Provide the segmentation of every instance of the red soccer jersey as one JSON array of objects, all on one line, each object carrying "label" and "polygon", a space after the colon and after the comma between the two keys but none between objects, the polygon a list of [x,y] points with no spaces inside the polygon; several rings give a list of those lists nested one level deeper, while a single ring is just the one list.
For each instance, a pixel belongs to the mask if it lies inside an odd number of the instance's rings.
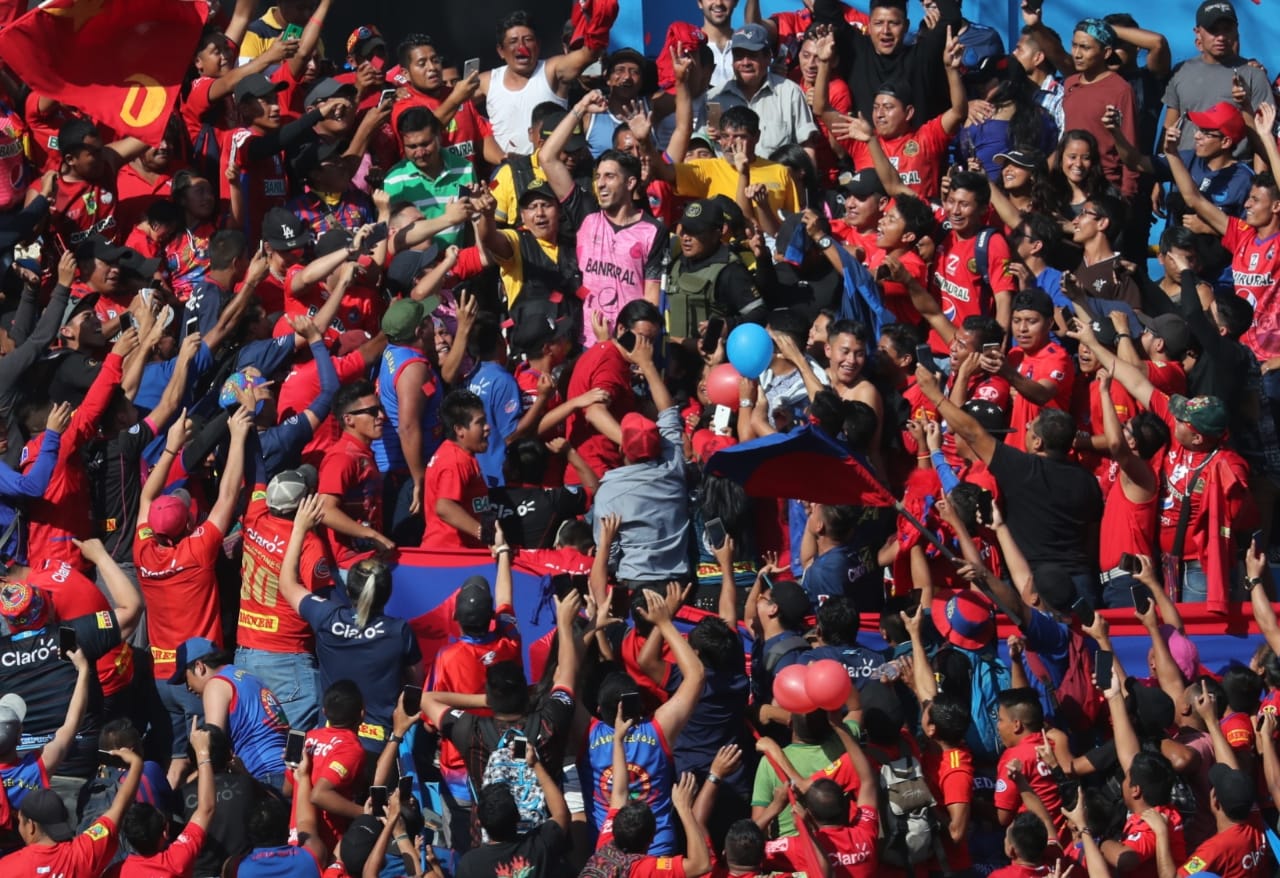
[{"label": "red soccer jersey", "polygon": [[[974,315],[995,316],[995,296],[1012,294],[1015,289],[1015,279],[1006,272],[1011,254],[1006,240],[1001,234],[992,234],[988,241],[988,270],[985,284],[976,261],[977,234],[964,238],[948,231],[939,244],[935,261],[932,288],[935,294],[940,296],[943,314],[954,325],[961,326],[966,318]],[[934,330],[929,335],[931,350],[940,355],[946,355],[950,348]]]},{"label": "red soccer jersey", "polygon": [[230,116],[230,109],[234,107],[234,97],[229,93],[215,103],[209,99],[210,91],[216,80],[214,77],[200,77],[194,80],[181,108],[182,119],[190,141],[195,144],[199,137],[205,122],[219,126],[218,139],[223,145],[230,132],[225,127],[221,127],[224,120]]},{"label": "red soccer jersey", "polygon": [[145,180],[130,163],[121,167],[116,179],[116,194],[117,198],[116,219],[124,235],[128,234],[143,218],[150,205],[155,201],[170,199],[172,176],[168,174],[159,174],[154,181]]},{"label": "red soccer jersey", "polygon": [[[911,303],[910,296],[905,285],[885,278],[878,281],[882,292],[884,304],[897,318],[899,322],[914,326],[920,323],[921,318],[919,313]],[[898,260],[911,277],[917,281],[922,287],[927,288],[929,271],[927,264],[914,250],[909,250],[899,256]],[[867,251],[867,268],[874,274],[884,262],[887,251],[873,245]]]},{"label": "red soccer jersey", "polygon": [[1255,310],[1254,322],[1240,339],[1261,361],[1280,354],[1280,234],[1261,240],[1256,237],[1256,230],[1242,219],[1231,219],[1222,240],[1223,247],[1233,255],[1231,264],[1234,284],[1237,294],[1247,299]]},{"label": "red soccer jersey", "polygon": [[997,809],[1017,813],[1025,811],[1017,786],[1009,777],[1007,767],[1012,758],[1020,760],[1023,774],[1027,779],[1032,789],[1041,799],[1061,834],[1065,826],[1065,819],[1061,813],[1061,797],[1049,766],[1036,754],[1036,748],[1045,742],[1043,733],[1031,733],[1002,752],[997,766],[994,804]]},{"label": "red soccer jersey", "polygon": [[136,853],[129,856],[120,866],[118,878],[173,878],[173,876],[186,876],[191,874],[197,857],[204,844],[206,836],[205,830],[189,822],[164,850],[152,856],[145,857]]},{"label": "red soccer jersey", "polygon": [[[273,272],[269,271],[253,290],[253,293],[258,299],[267,315],[284,310],[284,280],[275,276]],[[237,294],[243,285],[242,281],[236,288]]]},{"label": "red soccer jersey", "polygon": [[[220,173],[221,196],[225,199],[230,199],[232,185],[239,188],[241,199],[241,225],[248,241],[257,241],[261,236],[261,222],[271,207],[284,207],[288,193],[288,185],[285,170],[283,152],[276,152],[262,158],[251,158],[249,154],[250,146],[261,135],[250,128],[240,128],[233,131],[223,152]],[[227,173],[229,168],[235,169],[234,180],[228,180]]]},{"label": "red soccer jersey", "polygon": [[[303,413],[320,392],[320,381],[314,361],[308,360],[296,365],[281,385],[277,403],[279,422]],[[335,446],[341,436],[341,425],[332,413],[317,426],[312,437],[302,450],[302,456],[305,461],[317,466],[327,452]],[[369,375],[369,366],[358,351],[331,359],[341,385]]]},{"label": "red soccer jersey", "polygon": [[1051,869],[1048,865],[1030,866],[1015,863],[992,871],[987,878],[1045,878],[1051,873]]},{"label": "red soccer jersey", "polygon": [[148,628],[155,679],[162,680],[173,675],[177,647],[190,637],[206,637],[217,645],[222,643],[218,590],[214,570],[215,561],[222,548],[223,534],[215,524],[207,521],[172,546],[160,545],[148,523],[140,521],[134,544],[134,556],[139,581],[148,610]]},{"label": "red soccer jersey", "polygon": [[[336,792],[346,799],[353,799],[364,761],[364,749],[355,730],[322,726],[307,732],[304,746],[312,756],[311,781],[313,788],[323,779],[332,784]],[[320,836],[331,851],[351,822],[351,818],[335,815],[323,809],[317,809]],[[297,790],[295,786],[291,807],[290,824],[290,839],[293,844],[296,839],[296,802]]]},{"label": "red soccer jersey", "polygon": [[[1130,814],[1127,819],[1122,831],[1122,843],[1140,856],[1140,864],[1126,873],[1131,878],[1157,878],[1156,849],[1156,841],[1154,833],[1140,815]],[[1175,862],[1184,862],[1186,858],[1185,840],[1183,831],[1181,814],[1170,806],[1158,806],[1154,809],[1164,817],[1168,824],[1170,844]]]},{"label": "red soccer jersey", "polygon": [[[467,101],[460,107],[444,130],[444,142],[446,150],[475,163],[478,155],[482,156],[484,139],[492,133],[492,126],[475,108],[473,102]],[[392,108],[391,127],[399,141],[397,123],[404,112],[415,107],[423,107],[434,113],[442,104],[443,98],[426,95],[409,84],[407,98],[396,101]],[[446,98],[449,89],[442,89]]]},{"label": "red soccer jersey", "polygon": [[[856,817],[849,826],[824,826],[817,829],[817,841],[830,860],[832,878],[873,878],[878,867],[877,842],[879,831],[878,811],[874,807],[862,806],[857,809]],[[803,855],[797,848],[807,842],[799,835],[791,835],[766,842],[764,868],[776,872],[803,872]]]},{"label": "red soccer jersey", "polygon": [[1225,737],[1232,749],[1247,752],[1252,752],[1254,748],[1255,734],[1251,718],[1248,714],[1240,712],[1230,712],[1225,714],[1220,722],[1220,726]]},{"label": "red soccer jersey", "polygon": [[[493,664],[508,661],[522,662],[522,643],[513,607],[507,603],[495,608],[495,619],[492,631],[481,639],[464,636],[440,650],[431,673],[430,691],[482,694],[485,690],[486,669]],[[462,756],[448,739],[442,739],[440,757],[442,768],[450,769],[459,775],[466,775],[466,765]],[[492,712],[487,709],[470,711],[480,715],[490,716]]]},{"label": "red soccer jersey", "polygon": [[[578,359],[570,379],[567,396],[571,399],[593,389],[605,390],[610,396],[609,411],[618,422],[636,407],[635,395],[632,390],[630,366],[615,343],[601,343],[591,347]],[[623,461],[620,447],[591,427],[582,411],[576,411],[569,416],[566,426],[570,446],[575,447],[596,475],[601,477],[608,470],[620,466]],[[565,485],[578,485],[582,481],[571,465],[565,469]]]},{"label": "red soccer jersey", "polygon": [[[636,860],[625,878],[685,878],[684,857],[679,855],[658,857],[649,855]],[[613,841],[612,825],[618,809],[610,808],[597,838],[595,850],[599,850]]]},{"label": "red soccer jersey", "polygon": [[1214,833],[1196,848],[1192,857],[1181,866],[1177,873],[1178,878],[1185,878],[1202,873],[1214,874],[1224,878],[1263,878],[1271,872],[1271,857],[1266,838],[1255,812],[1247,822],[1233,825],[1228,829]]},{"label": "red soccer jersey", "polygon": [[[121,232],[116,219],[116,196],[114,178],[105,185],[81,180],[71,181],[60,175],[50,214],[50,230],[62,249],[73,249],[94,232],[111,242],[124,239],[125,233]],[[32,191],[39,191],[42,182],[38,178],[30,187]]]},{"label": "red soccer jersey", "polygon": [[[287,545],[293,529],[293,520],[272,515],[266,504],[266,487],[260,483],[255,485],[243,522],[244,529],[241,591],[237,638],[240,646],[282,653],[301,653],[313,649],[313,635],[310,628],[279,594],[279,578]],[[333,563],[326,545],[315,533],[308,533],[304,540],[300,565],[300,583],[312,592],[334,585]]]},{"label": "red soccer jersey", "polygon": [[[356,329],[363,330],[372,337],[380,331],[379,322],[383,308],[376,290],[352,284],[343,294],[343,301],[328,327],[321,327],[326,345],[331,346],[343,332]],[[287,269],[284,285],[284,315],[275,328],[274,335],[292,334],[293,330],[285,318],[289,316],[314,316],[330,297],[330,292],[323,282],[304,288],[297,282],[297,275],[305,267],[301,263]]]},{"label": "red soccer jersey", "polygon": [[1008,352],[1008,361],[1023,377],[1038,383],[1048,381],[1054,385],[1054,396],[1048,403],[1041,405],[1035,403],[1013,390],[1010,421],[1011,432],[1007,441],[1012,447],[1025,450],[1025,426],[1034,420],[1042,409],[1049,408],[1069,411],[1074,374],[1074,364],[1069,353],[1055,342],[1050,342],[1033,352],[1023,348],[1014,348]]},{"label": "red soccer jersey", "polygon": [[[372,448],[347,433],[343,433],[333,449],[320,463],[318,474],[318,492],[337,496],[342,510],[353,519],[379,531],[382,527],[382,477],[378,470]],[[325,528],[329,546],[338,565],[344,569],[372,555],[373,547],[364,540],[347,536]]]},{"label": "red soccer jersey", "polygon": [[[1100,570],[1107,571],[1117,568],[1122,553],[1143,554],[1156,558],[1156,533],[1158,492],[1148,501],[1141,503],[1132,502],[1126,495],[1117,473],[1109,491],[1104,482],[1105,502],[1099,537],[1099,558]],[[1107,459],[1108,464],[1115,463]]]},{"label": "red soccer jersey", "polygon": [[[896,138],[876,137],[904,184],[926,201],[938,199],[940,192],[940,166],[952,138],[943,129],[940,117],[935,117],[917,129]],[[847,140],[842,142],[852,158],[855,169],[871,168],[873,164],[868,145],[859,141]]]},{"label": "red soccer jersey", "polygon": [[[444,441],[426,464],[424,499],[425,530],[421,546],[426,549],[443,550],[462,548],[483,548],[483,543],[472,534],[463,534],[443,520],[436,511],[436,502],[442,498],[456,501],[470,514],[479,520],[488,506],[488,489],[477,458],[453,441]],[[490,441],[502,441],[501,437],[494,436]]]},{"label": "red soccer jersey", "polygon": [[[933,792],[938,803],[944,811],[951,804],[969,804],[973,801],[974,783],[973,755],[966,747],[946,750],[929,747],[922,755],[921,761],[923,773]],[[942,834],[943,845],[949,867],[953,870],[967,869],[972,863],[967,843],[957,844],[951,841],[949,834],[944,830]]]},{"label": "red soccer jersey", "polygon": [[72,839],[55,845],[32,844],[18,849],[5,858],[5,874],[16,876],[47,876],[59,878],[99,878],[118,849],[118,829],[110,819],[101,817]]},{"label": "red soccer jersey", "polygon": [[[1156,388],[1169,395],[1185,395],[1187,388],[1185,369],[1180,362],[1164,362],[1146,361],[1146,367],[1148,378]],[[1113,381],[1112,389],[1113,395],[1116,388]]]},{"label": "red soccer jersey", "polygon": [[[94,582],[65,560],[48,560],[38,563],[33,560],[26,582],[41,589],[49,595],[60,619],[73,619],[85,615],[109,613],[112,607]],[[111,695],[122,690],[132,681],[134,666],[131,646],[125,641],[98,659],[95,667],[104,695]]]},{"label": "red soccer jersey", "polygon": [[[43,497],[29,499],[26,506],[29,523],[29,559],[65,560],[83,572],[90,567],[71,540],[89,538],[94,531],[90,508],[88,479],[81,450],[88,440],[97,434],[99,420],[105,411],[115,388],[121,380],[122,358],[113,352],[104,359],[99,373],[72,417],[70,425],[62,436],[57,463]],[[37,459],[46,432],[41,431],[28,442],[21,452],[20,471],[27,472]]]}]

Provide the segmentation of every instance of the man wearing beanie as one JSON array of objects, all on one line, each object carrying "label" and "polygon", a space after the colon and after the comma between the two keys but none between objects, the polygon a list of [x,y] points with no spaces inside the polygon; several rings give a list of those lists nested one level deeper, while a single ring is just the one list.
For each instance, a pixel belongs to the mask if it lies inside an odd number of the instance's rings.
[{"label": "man wearing beanie", "polygon": [[612,549],[610,566],[616,566],[617,582],[634,591],[648,584],[664,589],[668,581],[688,579],[688,522],[681,423],[679,413],[655,363],[652,342],[638,335],[630,358],[646,380],[658,415],[657,423],[634,411],[625,415],[621,422],[623,465],[604,474],[594,503],[598,538],[603,520],[612,514],[620,519],[616,547]]},{"label": "man wearing beanie", "polygon": [[1008,380],[1014,392],[1011,411],[1009,444],[1020,450],[1027,450],[1027,428],[1045,407],[1069,411],[1074,375],[1074,366],[1069,353],[1049,337],[1053,311],[1052,299],[1045,291],[1035,288],[1019,291],[1013,298],[1010,331],[1018,346],[1005,354],[998,351],[986,352],[982,355],[981,366],[988,371],[994,371]]}]

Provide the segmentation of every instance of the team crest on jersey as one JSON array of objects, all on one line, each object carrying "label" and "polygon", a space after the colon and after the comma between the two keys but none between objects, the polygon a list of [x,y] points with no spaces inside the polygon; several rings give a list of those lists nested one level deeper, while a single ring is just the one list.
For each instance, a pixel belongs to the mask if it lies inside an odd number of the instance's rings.
[{"label": "team crest on jersey", "polygon": [[914,139],[908,141],[903,148],[903,155],[910,157],[917,155],[920,150],[919,144]]},{"label": "team crest on jersey", "polygon": [[99,822],[95,822],[84,832],[92,841],[100,841],[107,838],[110,834],[108,829]]},{"label": "team crest on jersey", "polygon": [[966,268],[969,272],[973,274],[977,274],[978,268],[976,258],[972,257],[966,262]]},{"label": "team crest on jersey", "polygon": [[1207,866],[1204,860],[1198,857],[1193,857],[1184,865],[1183,869],[1190,874],[1194,874],[1203,870]]}]

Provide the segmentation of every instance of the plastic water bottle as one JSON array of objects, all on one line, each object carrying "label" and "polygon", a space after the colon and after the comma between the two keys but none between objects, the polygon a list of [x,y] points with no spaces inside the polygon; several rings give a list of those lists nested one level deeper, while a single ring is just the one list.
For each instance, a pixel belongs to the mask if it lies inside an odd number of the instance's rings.
[{"label": "plastic water bottle", "polygon": [[896,661],[890,661],[883,664],[872,672],[871,678],[877,680],[882,679],[889,682],[897,681],[901,675],[901,665]]}]

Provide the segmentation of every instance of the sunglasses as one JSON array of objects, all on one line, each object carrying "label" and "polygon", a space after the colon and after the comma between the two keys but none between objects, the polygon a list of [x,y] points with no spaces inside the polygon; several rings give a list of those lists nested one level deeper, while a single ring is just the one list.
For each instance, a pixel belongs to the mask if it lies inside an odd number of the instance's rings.
[{"label": "sunglasses", "polygon": [[384,410],[381,404],[360,409],[350,410],[347,414],[352,416],[365,415],[376,417],[383,414]]}]

